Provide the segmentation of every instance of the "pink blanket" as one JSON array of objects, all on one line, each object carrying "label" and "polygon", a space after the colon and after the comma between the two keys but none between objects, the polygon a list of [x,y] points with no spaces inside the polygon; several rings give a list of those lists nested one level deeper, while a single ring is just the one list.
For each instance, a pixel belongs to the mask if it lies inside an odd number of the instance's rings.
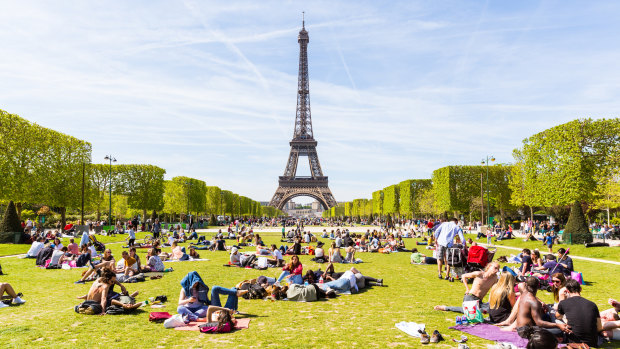
[{"label": "pink blanket", "polygon": [[[204,324],[204,322],[191,322],[185,326],[177,327],[176,326],[175,330],[186,331],[198,331],[200,330],[199,325]],[[251,319],[247,318],[242,318],[240,319],[236,319],[235,330],[238,330],[245,329],[249,328],[249,324]]]},{"label": "pink blanket", "polygon": [[516,332],[506,331],[502,331],[501,328],[490,324],[480,323],[482,324],[468,325],[458,325],[449,328],[451,329],[458,330],[485,339],[500,342],[508,342],[520,348],[524,348],[527,346],[528,340],[520,337]]}]

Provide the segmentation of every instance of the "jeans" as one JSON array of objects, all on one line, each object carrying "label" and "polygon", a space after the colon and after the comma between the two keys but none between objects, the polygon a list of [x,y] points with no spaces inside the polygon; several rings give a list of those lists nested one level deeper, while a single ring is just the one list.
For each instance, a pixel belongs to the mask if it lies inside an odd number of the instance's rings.
[{"label": "jeans", "polygon": [[[477,297],[473,295],[469,294],[465,294],[463,300],[463,302],[468,301],[472,301],[476,300],[479,301],[480,310],[484,312],[488,312],[490,308],[489,303],[484,303]],[[445,309],[447,311],[463,313],[463,308],[461,307],[446,306]]]},{"label": "jeans", "polygon": [[323,288],[328,287],[335,290],[335,291],[342,292],[346,292],[350,290],[350,283],[349,279],[345,278],[342,278],[337,280],[328,282],[323,284]]},{"label": "jeans", "polygon": [[[289,283],[294,284],[303,284],[303,279],[301,275],[292,275],[289,279]],[[282,281],[284,278],[290,275],[291,275],[289,271],[283,271],[278,278],[277,281],[278,282]]]},{"label": "jeans", "polygon": [[198,318],[202,318],[206,317],[208,306],[193,307],[189,307],[182,305],[177,307],[177,313],[183,316],[183,315],[187,315],[190,320],[194,320]]},{"label": "jeans", "polygon": [[213,286],[211,292],[211,304],[214,306],[221,307],[220,294],[223,294],[228,296],[226,303],[224,307],[233,310],[237,310],[238,306],[238,302],[237,289],[235,288],[228,289],[220,286]]}]

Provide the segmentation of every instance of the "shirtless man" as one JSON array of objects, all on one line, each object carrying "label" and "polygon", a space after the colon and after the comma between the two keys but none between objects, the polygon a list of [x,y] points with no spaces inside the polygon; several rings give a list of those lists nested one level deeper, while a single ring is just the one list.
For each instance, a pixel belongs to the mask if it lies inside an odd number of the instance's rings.
[{"label": "shirtless man", "polygon": [[[142,306],[142,302],[134,304],[129,304],[123,303],[115,299],[108,301],[109,294],[113,286],[117,283],[121,288],[122,294],[127,295],[127,290],[123,285],[117,282],[115,273],[109,269],[105,269],[103,272],[101,277],[94,282],[86,296],[76,297],[79,299],[84,299],[88,301],[100,302],[102,309],[102,313],[99,315],[105,315],[106,309],[108,305],[117,305],[129,310]],[[139,292],[135,292],[129,297],[134,297],[138,295]]]},{"label": "shirtless man", "polygon": [[[482,303],[482,300],[486,295],[490,289],[498,280],[497,274],[500,268],[499,262],[495,261],[488,264],[484,271],[479,271],[463,274],[461,278],[465,286],[466,292],[462,302],[475,300],[479,301],[480,308],[485,314],[489,309],[489,303]],[[449,311],[464,313],[462,307],[456,307],[438,305],[433,308],[434,310]],[[470,291],[470,289],[467,281],[472,278],[474,278],[473,284]]]},{"label": "shirtless man", "polygon": [[91,276],[94,272],[101,273],[99,272],[106,269],[113,270],[115,267],[115,260],[112,254],[110,249],[106,249],[101,259],[100,263],[95,265],[90,261],[90,267],[83,275],[81,279],[75,282],[75,284],[84,284],[86,279]]},{"label": "shirtless man", "polygon": [[[521,335],[522,331],[519,329],[529,326],[538,326],[547,329],[551,329],[551,332],[556,335],[560,334],[560,331],[568,333],[572,333],[568,325],[563,323],[550,322],[543,320],[542,311],[543,306],[536,296],[540,283],[538,279],[534,277],[528,277],[525,282],[524,288],[525,292],[521,296],[516,322],[517,332]],[[559,331],[553,329],[559,329]]]}]

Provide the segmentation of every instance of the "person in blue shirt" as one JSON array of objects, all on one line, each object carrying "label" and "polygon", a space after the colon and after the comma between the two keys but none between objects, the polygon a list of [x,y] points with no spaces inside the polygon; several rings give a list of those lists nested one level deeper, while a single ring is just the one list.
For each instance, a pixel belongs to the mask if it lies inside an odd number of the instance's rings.
[{"label": "person in blue shirt", "polygon": [[547,245],[548,249],[549,249],[549,253],[553,253],[553,252],[552,248],[555,240],[555,235],[552,233],[547,233],[544,239],[544,244]]},{"label": "person in blue shirt", "polygon": [[447,273],[445,279],[448,280],[450,273],[450,267],[447,263],[447,256],[446,252],[448,248],[452,247],[455,236],[458,236],[465,246],[465,240],[462,229],[458,224],[457,218],[452,218],[451,220],[443,223],[436,228],[434,235],[436,239],[436,246],[438,270],[438,278],[443,279],[442,274],[443,264],[446,264]]}]

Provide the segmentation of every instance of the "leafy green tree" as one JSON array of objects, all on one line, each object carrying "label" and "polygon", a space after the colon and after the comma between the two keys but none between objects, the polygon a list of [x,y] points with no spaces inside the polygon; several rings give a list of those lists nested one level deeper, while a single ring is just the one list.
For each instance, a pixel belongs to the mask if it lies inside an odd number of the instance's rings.
[{"label": "leafy green tree", "polygon": [[[89,201],[91,209],[95,210],[97,216],[97,220],[101,220],[101,213],[105,211],[109,206],[109,201],[105,199],[107,193],[109,196],[110,182],[110,177],[114,181],[115,171],[116,165],[112,166],[105,164],[90,164],[87,172],[89,179],[89,188],[90,190]],[[110,168],[112,171],[112,178],[110,175]]]},{"label": "leafy green tree", "polygon": [[566,225],[564,231],[564,238],[574,244],[581,244],[591,242],[593,241],[593,237],[588,227],[585,215],[584,214],[580,202],[576,201],[573,205]]},{"label": "leafy green tree", "polygon": [[164,178],[165,170],[153,165],[117,165],[118,173],[118,191],[128,196],[128,204],[130,208],[136,209],[142,211],[142,217],[146,217],[147,210],[161,210],[164,206]]},{"label": "leafy green tree", "polygon": [[382,190],[379,190],[372,193],[373,208],[372,213],[376,215],[383,215],[383,206],[384,194]]},{"label": "leafy green tree", "polygon": [[480,176],[487,169],[483,166],[447,166],[434,171],[432,178],[433,187],[437,208],[442,212],[452,212],[455,216],[460,212],[467,212],[471,204],[472,200],[480,195]]},{"label": "leafy green tree", "polygon": [[401,215],[407,215],[411,217],[416,214],[420,214],[420,201],[422,192],[431,188],[432,188],[432,181],[429,179],[413,179],[403,181],[398,184],[399,196],[399,210]]},{"label": "leafy green tree", "polygon": [[[589,119],[580,119],[556,126],[534,135],[524,140],[522,148],[515,151],[515,159],[523,170],[521,182],[533,205],[547,207],[573,204],[572,210],[576,209],[575,201],[594,203],[603,180],[619,167],[618,154],[620,150],[620,118],[595,120]],[[585,221],[579,219],[575,221],[582,225]]]},{"label": "leafy green tree", "polygon": [[222,213],[222,198],[221,189],[216,186],[207,186],[207,192],[206,196],[207,196],[206,200],[207,212],[218,215]]},{"label": "leafy green tree", "polygon": [[232,216],[233,214],[234,202],[233,204],[234,197],[232,192],[227,190],[222,190],[223,207],[224,213],[229,215]]},{"label": "leafy green tree", "polygon": [[392,185],[383,189],[384,196],[383,203],[384,213],[388,215],[399,214],[399,185]]},{"label": "leafy green tree", "polygon": [[353,216],[352,215],[352,211],[353,203],[351,202],[345,202],[344,205],[344,216],[349,217]]}]

